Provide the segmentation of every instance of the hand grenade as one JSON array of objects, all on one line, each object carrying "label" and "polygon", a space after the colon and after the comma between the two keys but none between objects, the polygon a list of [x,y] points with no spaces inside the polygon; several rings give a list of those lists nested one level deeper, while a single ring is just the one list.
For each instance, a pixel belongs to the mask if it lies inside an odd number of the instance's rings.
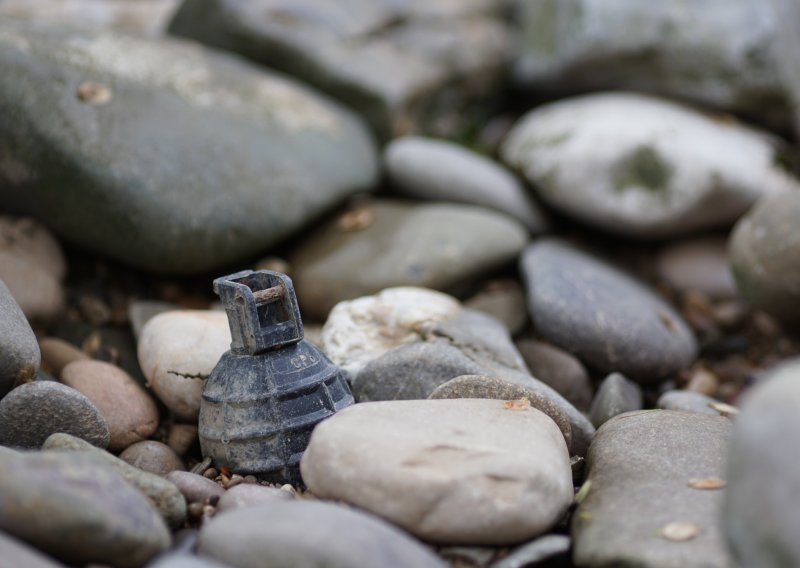
[{"label": "hand grenade", "polygon": [[202,395],[199,418],[199,435],[203,457],[211,457],[217,467],[227,466],[236,473],[260,474],[265,478],[277,481],[299,482],[299,463],[315,425],[355,401],[340,370],[317,348],[303,339],[303,329],[296,297],[290,278],[282,273],[263,270],[241,272],[213,280],[214,291],[219,295],[228,317],[232,338],[231,349],[223,355],[207,380]]}]

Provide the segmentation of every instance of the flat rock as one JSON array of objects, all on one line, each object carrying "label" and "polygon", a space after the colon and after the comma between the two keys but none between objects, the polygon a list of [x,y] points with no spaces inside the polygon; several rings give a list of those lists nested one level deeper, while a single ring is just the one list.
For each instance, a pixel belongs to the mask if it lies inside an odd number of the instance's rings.
[{"label": "flat rock", "polygon": [[310,568],[363,568],[379,566],[389,568],[444,568],[445,564],[425,547],[395,527],[371,515],[339,505],[317,501],[292,501],[245,508],[219,515],[203,526],[198,543],[198,553],[239,568],[257,568],[263,566],[265,557],[275,566],[302,566]]},{"label": "flat rock", "polygon": [[154,401],[147,392],[123,370],[116,366],[106,362],[86,360],[73,362],[64,367],[60,377],[63,383],[83,393],[98,409],[108,425],[110,434],[109,451],[120,451],[137,442],[144,440],[153,434],[158,426],[159,419],[158,410]]},{"label": "flat rock", "polygon": [[164,476],[173,471],[184,471],[186,467],[181,458],[167,445],[154,440],[145,440],[133,444],[129,446],[120,454],[119,458],[129,464],[141,470],[159,475]]},{"label": "flat rock", "polygon": [[34,333],[19,306],[15,301],[2,279],[0,279],[0,399],[15,386],[34,380],[39,368],[41,355]]},{"label": "flat rock", "polygon": [[697,346],[691,330],[678,313],[655,293],[633,278],[608,264],[562,241],[554,239],[543,239],[530,246],[520,259],[520,268],[527,286],[529,307],[535,328],[547,340],[575,355],[600,372],[619,372],[639,383],[656,383],[665,376],[687,367],[696,358]]},{"label": "flat rock", "polygon": [[122,477],[103,461],[88,454],[52,452],[29,453],[0,452],[0,529],[67,563],[81,565],[91,563],[136,568],[169,546],[170,535],[164,522],[145,497],[127,483]]},{"label": "flat rock", "polygon": [[14,567],[37,568],[63,568],[64,565],[45,555],[39,551],[1,531],[0,533],[0,555],[3,559],[3,563],[10,568]]},{"label": "flat rock", "polygon": [[443,0],[406,2],[358,0],[343,4],[319,0],[264,0],[248,3],[232,3],[225,0],[191,0],[183,3],[170,26],[170,31],[215,47],[232,51],[293,76],[341,100],[362,113],[381,136],[425,129],[447,120],[461,126],[465,106],[473,99],[498,88],[504,66],[511,57],[511,31],[496,17],[501,10],[496,3],[485,0],[454,2]]},{"label": "flat rock", "polygon": [[[785,125],[790,114],[786,90],[780,79],[774,55],[775,39],[781,18],[776,17],[767,3],[746,1],[708,0],[701,5],[665,2],[650,6],[634,0],[614,0],[597,3],[589,0],[546,0],[541,2],[519,2],[518,21],[524,31],[515,72],[517,80],[540,93],[558,94],[607,89],[627,89],[660,94],[670,98],[691,100],[710,106],[750,115],[773,125]],[[782,20],[790,20],[795,13],[786,15]]]},{"label": "flat rock", "polygon": [[539,107],[523,117],[510,132],[501,150],[504,161],[521,172],[536,189],[543,201],[566,214],[611,232],[637,238],[667,238],[705,229],[730,226],[763,195],[800,188],[800,184],[779,165],[784,149],[779,142],[762,132],[730,120],[717,120],[679,104],[642,95],[619,93],[600,93],[556,102]]},{"label": "flat rock", "polygon": [[71,387],[52,381],[38,381],[18,386],[0,401],[0,445],[38,449],[51,434],[62,432],[73,435],[101,448],[106,448],[110,440],[109,428],[101,413],[86,396]]},{"label": "flat rock", "polygon": [[310,490],[318,497],[341,500],[377,514],[425,540],[453,544],[488,545],[507,544],[531,538],[546,531],[560,519],[572,501],[572,476],[567,448],[561,431],[547,415],[525,404],[509,404],[496,400],[457,399],[453,400],[392,401],[357,404],[320,423],[314,431],[301,463],[301,473]]},{"label": "flat rock", "polygon": [[564,350],[545,342],[527,338],[517,340],[515,344],[530,370],[532,375],[555,390],[579,410],[587,411],[593,396],[593,387],[588,372],[580,360]]},{"label": "flat rock", "polygon": [[192,421],[197,419],[205,380],[216,365],[223,353],[229,350],[231,339],[227,316],[224,311],[183,310],[160,314],[149,321],[142,331],[138,345],[138,358],[142,371],[159,399],[179,418]]},{"label": "flat rock", "polygon": [[727,238],[723,236],[712,236],[695,238],[666,246],[658,254],[656,261],[656,269],[659,276],[673,288],[681,292],[697,291],[719,300],[736,298],[737,294],[736,286],[731,271],[727,251],[728,245]]},{"label": "flat rock", "polygon": [[728,461],[727,476],[728,481],[722,518],[729,548],[738,566],[755,566],[770,568],[794,566],[800,564],[800,545],[795,528],[800,522],[800,513],[793,498],[800,489],[800,462],[796,453],[788,449],[800,433],[796,410],[800,400],[800,364],[795,360],[776,369],[758,386],[746,394],[735,422]]},{"label": "flat rock", "polygon": [[627,412],[641,410],[643,406],[643,392],[639,385],[629,380],[620,373],[611,373],[600,384],[591,405],[589,412],[589,417],[593,424],[597,428],[614,416]]},{"label": "flat rock", "polygon": [[128,36],[112,31],[73,32],[63,27],[35,27],[4,20],[0,36],[0,72],[18,79],[3,85],[0,97],[15,110],[14,119],[2,122],[0,153],[5,157],[0,170],[0,199],[10,213],[34,215],[71,243],[144,269],[165,273],[193,273],[210,270],[257,253],[283,239],[353,193],[371,189],[378,176],[377,151],[364,124],[348,110],[297,82],[185,41]]},{"label": "flat rock", "polygon": [[788,192],[781,195],[770,196],[762,201],[737,223],[730,238],[730,261],[739,292],[744,299],[754,307],[762,309],[772,315],[793,325],[800,323],[800,242],[796,237],[796,220],[800,214],[800,192]]},{"label": "flat rock", "polygon": [[719,416],[720,412],[714,409],[711,405],[720,403],[720,401],[701,393],[685,390],[669,390],[661,395],[657,401],[656,407],[661,409],[690,412]]},{"label": "flat rock", "polygon": [[293,279],[299,302],[312,318],[324,320],[337,302],[376,293],[386,288],[408,286],[423,287],[450,292],[469,280],[489,274],[513,261],[527,242],[527,233],[519,223],[506,215],[475,206],[440,203],[435,204],[404,202],[387,199],[376,199],[351,209],[338,218],[325,223],[301,242],[289,258],[294,270]]},{"label": "flat rock", "polygon": [[59,451],[82,452],[88,453],[104,462],[118,473],[131,485],[147,497],[172,529],[180,526],[186,518],[186,502],[177,486],[158,475],[146,472],[129,464],[108,452],[95,447],[81,439],[65,433],[58,433],[49,436],[42,446],[42,450]]},{"label": "flat rock", "polygon": [[534,233],[542,233],[548,227],[544,214],[520,182],[503,166],[475,152],[452,142],[416,136],[394,138],[385,148],[383,157],[384,167],[389,181],[400,195],[423,200],[457,202],[485,206],[505,213],[516,219]]},{"label": "flat rock", "polygon": [[197,474],[184,471],[175,470],[166,474],[165,479],[177,486],[181,493],[188,503],[195,502],[203,503],[208,499],[212,497],[220,497],[226,492],[224,488],[212,480]]},{"label": "flat rock", "polygon": [[572,534],[574,541],[573,562],[581,567],[634,566],[658,568],[730,567],[720,524],[725,472],[724,464],[732,426],[728,419],[683,412],[654,410],[625,413],[609,420],[599,429],[587,457],[588,472],[584,497],[573,517]]},{"label": "flat rock", "polygon": [[266,505],[289,500],[293,500],[292,495],[287,491],[281,489],[253,484],[239,484],[226,491],[221,497],[217,506],[217,512],[220,513],[237,509]]},{"label": "flat rock", "polygon": [[[66,273],[66,262],[59,243],[45,227],[31,218],[19,218],[0,216],[0,277],[4,282],[28,319],[48,320],[58,316],[64,306],[64,294],[61,283]],[[0,15],[4,4],[0,1]]]},{"label": "flat rock", "polygon": [[50,373],[56,378],[60,378],[63,369],[70,363],[74,361],[81,361],[90,360],[89,356],[75,345],[57,337],[43,337],[39,342],[39,347],[41,352],[42,368]]}]

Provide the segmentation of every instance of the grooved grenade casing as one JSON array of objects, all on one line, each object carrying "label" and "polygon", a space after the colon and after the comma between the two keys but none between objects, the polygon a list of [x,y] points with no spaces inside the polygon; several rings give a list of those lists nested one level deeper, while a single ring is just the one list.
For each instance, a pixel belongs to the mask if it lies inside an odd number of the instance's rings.
[{"label": "grooved grenade casing", "polygon": [[199,435],[203,457],[212,457],[216,467],[228,466],[233,472],[260,474],[267,478],[292,482],[299,481],[298,465],[316,423],[355,402],[341,371],[320,350],[303,339],[303,329],[293,285],[288,276],[277,272],[263,270],[241,272],[216,279],[213,285],[226,310],[232,335],[231,349],[223,355],[207,380],[202,396],[199,419]]}]

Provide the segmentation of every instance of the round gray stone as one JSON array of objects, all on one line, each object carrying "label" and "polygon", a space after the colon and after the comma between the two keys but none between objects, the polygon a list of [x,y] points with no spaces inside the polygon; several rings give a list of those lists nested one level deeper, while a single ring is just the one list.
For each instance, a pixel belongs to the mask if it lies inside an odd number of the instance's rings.
[{"label": "round gray stone", "polygon": [[0,398],[17,385],[34,380],[40,365],[40,351],[34,334],[25,316],[2,280],[0,280]]},{"label": "round gray stone", "polygon": [[110,440],[110,434],[106,422],[99,411],[86,396],[74,389],[53,381],[37,381],[19,386],[0,401],[0,445],[27,448],[40,448],[47,438],[52,434],[60,432],[71,434],[101,448],[106,448]]},{"label": "round gray stone", "polygon": [[604,262],[560,240],[544,238],[527,248],[519,262],[527,287],[529,308],[536,330],[549,341],[581,358],[584,362],[601,372],[619,372],[639,383],[654,383],[671,374],[689,366],[696,356],[697,345],[690,328],[672,307],[637,280]]},{"label": "round gray stone", "polygon": [[658,254],[656,261],[656,268],[659,276],[675,289],[681,292],[697,291],[705,294],[714,299],[731,299],[736,297],[737,292],[727,255],[727,238],[723,236],[712,236],[687,240],[664,247]]},{"label": "round gray stone", "polygon": [[698,392],[683,390],[669,390],[661,395],[657,400],[656,407],[661,409],[691,412],[719,416],[721,413],[714,409],[711,405],[719,403],[720,401]]},{"label": "round gray stone", "polygon": [[153,440],[145,440],[128,446],[119,456],[121,460],[141,470],[159,475],[164,476],[173,471],[184,471],[186,467],[181,458],[170,447],[163,443]]},{"label": "round gray stone", "polygon": [[180,490],[187,502],[198,502],[203,503],[208,499],[212,497],[220,497],[225,493],[225,489],[212,480],[197,474],[185,471],[178,471],[176,470],[168,473],[165,477],[166,480],[174,484]]},{"label": "round gray stone", "polygon": [[289,500],[293,500],[293,496],[288,492],[278,488],[252,484],[243,483],[228,489],[221,497],[217,506],[217,512],[220,513],[237,509],[262,505]]},{"label": "round gray stone", "polygon": [[629,380],[620,373],[612,373],[603,380],[597,390],[589,411],[589,416],[594,426],[598,428],[609,419],[619,414],[642,409],[643,405],[643,392],[639,385]]},{"label": "round gray stone", "polygon": [[354,568],[379,566],[389,568],[444,568],[445,564],[423,546],[395,527],[373,516],[338,505],[316,501],[273,502],[275,503],[231,511],[215,517],[202,528],[198,543],[198,551],[202,554],[238,568],[261,568],[268,557],[271,566],[301,566],[311,568]]},{"label": "round gray stone", "polygon": [[578,409],[584,411],[588,410],[593,396],[593,387],[588,372],[582,363],[571,354],[548,343],[530,339],[520,339],[515,343],[533,376],[554,389]]}]

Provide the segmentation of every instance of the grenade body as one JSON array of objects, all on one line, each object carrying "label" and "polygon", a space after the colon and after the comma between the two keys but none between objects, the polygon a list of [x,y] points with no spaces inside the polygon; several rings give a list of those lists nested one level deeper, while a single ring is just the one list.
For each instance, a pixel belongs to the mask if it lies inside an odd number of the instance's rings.
[{"label": "grenade body", "polygon": [[[220,294],[229,316],[233,340],[231,351],[224,354],[208,378],[202,394],[199,422],[199,436],[203,455],[211,458],[217,467],[226,466],[237,473],[258,474],[271,480],[295,483],[299,481],[299,463],[314,427],[317,423],[355,401],[341,372],[319,349],[302,339],[302,328],[290,279],[284,275],[267,271],[251,272],[247,271],[216,280],[215,290],[229,282],[244,281],[255,295],[250,306],[248,291],[240,288],[226,301],[225,294]],[[258,300],[259,286],[277,282],[283,287],[285,297],[273,299],[259,310]],[[259,282],[253,283],[253,275],[268,276]],[[255,314],[248,312],[251,307],[256,307]],[[278,302],[284,302],[284,306],[273,306]]]}]

